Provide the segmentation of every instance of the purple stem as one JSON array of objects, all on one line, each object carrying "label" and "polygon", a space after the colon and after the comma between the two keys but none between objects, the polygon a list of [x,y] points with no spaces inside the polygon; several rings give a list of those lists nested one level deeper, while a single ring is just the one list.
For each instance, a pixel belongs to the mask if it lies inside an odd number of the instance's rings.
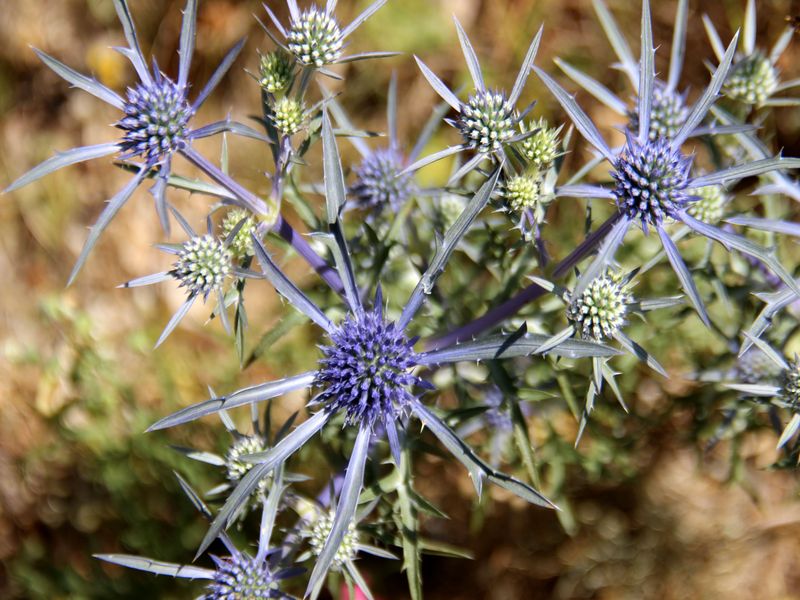
[{"label": "purple stem", "polygon": [[316,253],[303,236],[297,233],[283,217],[279,215],[272,230],[277,233],[293,247],[333,290],[340,294],[344,293],[344,288],[341,280],[336,270],[332,267],[321,257]]},{"label": "purple stem", "polygon": [[[546,293],[545,289],[533,283],[508,300],[491,309],[482,316],[442,336],[427,341],[425,345],[426,350],[434,350],[448,347],[461,341],[470,340],[480,333],[495,326],[516,313],[527,304],[537,299]],[[556,266],[553,272],[554,278],[558,278],[569,272],[571,268],[594,250],[603,240],[621,216],[621,213],[615,213],[594,232],[587,237],[576,249]]]}]

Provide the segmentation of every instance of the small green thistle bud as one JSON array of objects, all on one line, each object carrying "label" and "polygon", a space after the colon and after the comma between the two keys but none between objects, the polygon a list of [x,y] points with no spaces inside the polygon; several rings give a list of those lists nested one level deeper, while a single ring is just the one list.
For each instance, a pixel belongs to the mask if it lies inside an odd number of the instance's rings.
[{"label": "small green thistle bud", "polygon": [[[335,569],[340,569],[345,563],[354,559],[358,552],[359,536],[354,522],[351,522],[348,526],[347,530],[334,557],[333,564]],[[315,556],[319,556],[322,551],[333,526],[334,514],[320,514],[314,521],[311,534],[310,541],[311,550]]]},{"label": "small green thistle bud", "polygon": [[522,141],[522,154],[531,164],[542,170],[547,169],[559,155],[559,138],[560,128],[551,128],[543,117],[542,118],[537,121],[532,123],[528,130],[521,122],[520,127],[523,133],[529,130],[536,130],[533,134]]},{"label": "small green thistle bud", "polygon": [[746,57],[732,67],[729,75],[724,85],[724,91],[727,96],[735,100],[748,104],[759,104],[765,101],[775,92],[778,85],[778,75],[775,68],[767,56],[760,52],[756,52]]},{"label": "small green thistle bud", "polygon": [[542,180],[538,175],[516,175],[508,179],[503,186],[503,194],[511,210],[518,214],[520,214],[527,210],[542,212],[541,202]]},{"label": "small green thistle bud", "polygon": [[[681,94],[675,91],[670,91],[662,82],[657,82],[653,89],[650,125],[648,136],[651,141],[661,138],[672,138],[677,134],[689,114],[689,110],[685,102],[685,94]],[[631,131],[637,132],[639,127],[638,105],[629,113]]]},{"label": "small green thistle bud", "polygon": [[297,20],[291,23],[291,27],[287,35],[288,41],[287,46],[301,64],[319,67],[336,62],[340,58],[343,44],[343,39],[340,27],[333,17],[315,6],[303,12]]},{"label": "small green thistle bud", "polygon": [[624,323],[628,305],[634,301],[620,273],[607,272],[592,281],[579,297],[572,299],[567,309],[567,317],[580,334],[583,339],[601,341],[608,337],[612,337]]},{"label": "small green thistle bud", "polygon": [[237,208],[228,212],[225,216],[222,223],[222,234],[224,239],[227,239],[239,223],[244,221],[242,225],[230,243],[229,248],[234,259],[240,261],[254,254],[252,235],[257,232],[257,225],[255,220],[249,212],[243,209]]},{"label": "small green thistle bud", "polygon": [[794,408],[800,408],[800,358],[796,357],[788,363],[788,368],[782,373],[782,393],[784,400]]},{"label": "small green thistle bud", "polygon": [[463,211],[466,205],[462,197],[455,194],[444,194],[440,200],[439,205],[439,211],[444,230],[448,229],[454,225],[456,221]]},{"label": "small green thistle bud", "polygon": [[709,224],[715,224],[719,222],[723,215],[725,203],[727,199],[721,186],[716,185],[712,185],[691,190],[691,194],[699,198],[688,205],[687,211],[690,215],[699,220]]},{"label": "small green thistle bud", "polygon": [[286,53],[279,51],[275,51],[261,56],[259,70],[259,85],[266,91],[273,94],[287,90],[291,82],[293,74],[293,65]]},{"label": "small green thistle bud", "polygon": [[[242,460],[241,457],[247,455],[265,451],[269,449],[265,439],[258,435],[238,437],[230,446],[225,456],[226,478],[233,484],[238,483],[252,468],[253,464]],[[261,478],[252,497],[252,508],[257,508],[261,500],[267,493],[272,479],[271,475]]]},{"label": "small green thistle bud", "polygon": [[230,272],[232,255],[221,241],[210,235],[195,237],[184,243],[170,273],[180,282],[181,287],[186,287],[190,295],[202,295],[206,298],[213,289],[219,289]]},{"label": "small green thistle bud", "polygon": [[282,97],[277,101],[273,107],[273,122],[277,130],[281,133],[288,136],[294,135],[301,130],[305,122],[305,108],[302,102],[288,97]]}]

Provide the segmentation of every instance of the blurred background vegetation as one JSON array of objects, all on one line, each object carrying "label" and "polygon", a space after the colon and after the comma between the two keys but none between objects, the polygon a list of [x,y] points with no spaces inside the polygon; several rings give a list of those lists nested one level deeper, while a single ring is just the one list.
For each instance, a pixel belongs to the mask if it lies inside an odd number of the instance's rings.
[{"label": "blurred background vegetation", "polygon": [[[120,282],[164,268],[167,259],[152,246],[163,238],[147,192],[142,188],[102,239],[74,287],[63,287],[90,224],[126,176],[103,160],[63,170],[0,200],[0,557],[0,598],[184,598],[198,595],[198,586],[102,566],[90,554],[123,551],[178,562],[190,560],[205,528],[179,490],[171,471],[180,471],[200,490],[216,483],[212,472],[179,456],[168,443],[222,451],[229,438],[216,419],[161,434],[143,435],[143,430],[158,417],[205,397],[207,384],[224,391],[295,372],[307,365],[316,340],[300,329],[242,372],[230,342],[198,307],[163,347],[151,351],[161,327],[182,301],[182,292],[168,285],[134,291],[115,289]],[[733,477],[730,442],[724,441],[706,453],[695,426],[714,391],[694,386],[676,374],[693,371],[706,343],[695,323],[681,333],[691,336],[695,355],[682,353],[673,333],[648,341],[674,378],[666,382],[639,368],[625,374],[631,413],[613,436],[572,449],[576,425],[568,412],[546,425],[563,436],[563,445],[542,447],[540,458],[562,468],[572,521],[565,526],[554,513],[532,509],[502,495],[477,507],[465,474],[451,463],[431,459],[418,465],[420,490],[450,514],[451,520],[426,522],[427,536],[469,549],[475,561],[430,557],[424,564],[424,585],[429,598],[795,598],[800,588],[800,505],[793,471],[773,471],[775,437],[767,431],[741,437]],[[387,49],[406,53],[387,62],[348,65],[343,103],[361,128],[384,130],[385,93],[392,68],[400,75],[401,135],[410,136],[424,123],[436,99],[410,59],[414,52],[452,83],[467,81],[450,15],[456,12],[477,47],[489,81],[510,84],[533,32],[544,22],[545,34],[537,64],[553,72],[552,57],[563,57],[618,91],[626,90],[621,74],[607,67],[615,60],[587,0],[392,0],[354,36],[356,50]],[[120,90],[131,80],[131,69],[110,47],[124,39],[110,0],[4,0],[0,26],[0,187],[57,150],[109,140],[115,112],[85,93],[73,90],[37,61],[30,44]],[[264,13],[256,0],[202,0],[193,80],[204,81],[227,49],[243,34],[250,39],[235,69],[203,109],[199,122],[216,120],[230,111],[237,119],[259,112],[258,90],[242,68],[257,69],[257,50],[272,46],[251,15]],[[167,74],[176,72],[181,0],[130,0],[146,55],[151,50]],[[711,56],[699,16],[708,10],[724,36],[739,26],[744,0],[692,3],[685,80],[696,92],[708,79],[701,57]],[[238,138],[230,147],[235,175],[256,192],[266,191],[267,150]],[[775,41],[792,7],[789,1],[759,1],[759,40]],[[800,155],[800,110],[777,109],[775,147]],[[392,566],[366,564],[375,591],[384,599],[405,598],[405,578]],[[263,332],[284,313],[274,294],[263,292],[248,299],[253,331]],[[675,2],[658,2],[653,5],[659,61],[667,61]],[[630,40],[639,32],[639,2],[609,1]],[[564,118],[534,76],[525,92],[553,122]],[[195,218],[203,214],[202,201],[172,192],[181,210]],[[798,76],[796,42],[781,64],[787,78]],[[339,13],[346,22],[367,2],[341,0]],[[302,405],[302,397],[281,401],[278,417]],[[431,146],[442,148],[452,133],[443,130]],[[615,124],[592,102],[595,119]],[[201,147],[214,157],[219,141]],[[531,423],[534,441],[545,426]],[[283,2],[269,1],[285,19]],[[300,264],[295,275],[312,279]],[[425,177],[442,177],[434,168]]]}]

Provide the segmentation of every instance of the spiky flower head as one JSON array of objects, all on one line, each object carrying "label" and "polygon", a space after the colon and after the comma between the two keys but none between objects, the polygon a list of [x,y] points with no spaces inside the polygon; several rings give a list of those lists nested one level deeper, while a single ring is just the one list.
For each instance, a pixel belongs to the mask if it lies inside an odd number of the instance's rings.
[{"label": "spiky flower head", "polygon": [[695,196],[688,206],[687,211],[690,215],[699,220],[709,224],[715,224],[720,221],[724,213],[724,208],[727,201],[727,198],[721,186],[714,185],[691,189],[691,195]]},{"label": "spiky flower head", "polygon": [[684,156],[680,149],[673,148],[667,138],[662,137],[640,144],[632,135],[628,134],[626,146],[616,159],[611,176],[617,182],[613,191],[618,207],[630,219],[639,219],[644,230],[649,226],[660,226],[665,218],[677,216],[690,200],[686,191],[693,159]]},{"label": "spiky flower head", "polygon": [[611,337],[624,325],[628,306],[633,302],[633,298],[627,287],[627,283],[619,272],[607,272],[593,279],[578,297],[572,298],[567,308],[567,317],[584,340],[603,341],[606,337]]},{"label": "spiky flower head", "polygon": [[340,58],[343,44],[343,36],[339,25],[335,19],[316,5],[302,12],[298,19],[292,22],[287,37],[288,41],[287,46],[301,64],[312,66],[321,67],[327,64],[334,63]]},{"label": "spiky flower head", "polygon": [[351,192],[360,207],[365,208],[381,209],[386,206],[398,209],[414,192],[413,173],[402,173],[404,166],[403,156],[396,150],[389,148],[382,148],[372,152],[355,168],[356,182],[351,188]]},{"label": "spiky flower head", "polygon": [[502,193],[510,209],[519,215],[527,210],[532,210],[538,212],[542,212],[541,202],[542,180],[538,174],[523,174],[521,175],[515,175],[506,180],[503,185]]},{"label": "spiky flower head", "polygon": [[743,58],[733,66],[723,88],[726,95],[733,99],[746,104],[759,104],[765,101],[775,92],[779,82],[778,74],[776,69],[768,57],[761,52],[757,51],[752,54]]},{"label": "spiky flower head", "polygon": [[540,118],[539,120],[531,124],[529,129],[525,127],[523,123],[520,123],[520,127],[523,133],[530,130],[536,130],[533,134],[523,140],[521,146],[523,156],[533,165],[542,170],[547,169],[559,155],[559,135],[561,128],[549,127],[547,122],[544,118]]},{"label": "spiky flower head", "polygon": [[208,600],[254,600],[278,597],[278,583],[265,560],[258,560],[243,553],[239,553],[235,556],[222,558],[212,557],[217,567],[214,578],[209,584],[204,598]]},{"label": "spiky flower head", "polygon": [[322,347],[323,355],[315,385],[324,389],[319,395],[320,402],[325,402],[330,412],[345,411],[347,424],[374,424],[377,420],[393,421],[406,410],[411,396],[407,388],[425,383],[409,371],[418,363],[413,347],[414,340],[409,340],[395,323],[384,321],[379,298],[373,311],[362,310],[348,316],[330,335],[331,344]]},{"label": "spiky flower head", "polygon": [[770,357],[761,350],[756,347],[752,347],[738,358],[735,370],[737,378],[744,383],[751,384],[761,383],[775,378],[780,374],[780,369]]},{"label": "spiky flower head", "polygon": [[259,84],[263,90],[273,94],[285,91],[289,86],[292,80],[293,72],[293,64],[289,57],[285,52],[279,50],[271,52],[260,57],[259,71]]},{"label": "spiky flower head", "polygon": [[800,408],[800,359],[795,355],[794,359],[788,362],[788,367],[782,374],[782,394],[786,402],[790,404],[793,408]]},{"label": "spiky flower head", "polygon": [[[671,138],[677,134],[689,114],[689,109],[686,105],[685,95],[669,89],[663,82],[656,81],[653,91],[649,133],[648,134],[650,141],[654,141],[661,137],[666,138]],[[631,131],[638,131],[639,126],[638,101],[629,114]]]},{"label": "spiky flower head", "polygon": [[514,135],[515,119],[515,112],[504,91],[480,90],[469,97],[467,103],[462,104],[460,117],[457,122],[457,126],[461,134],[465,145],[482,153],[490,153],[499,151],[504,143],[508,142]]},{"label": "spiky flower head", "polygon": [[181,148],[186,142],[188,131],[188,122],[194,113],[183,90],[167,77],[160,75],[150,84],[139,83],[127,89],[127,97],[123,108],[125,116],[115,124],[124,132],[120,146],[123,158],[139,157],[151,164],[157,163],[165,156]]},{"label": "spiky flower head", "polygon": [[276,101],[273,107],[273,111],[272,120],[277,130],[281,133],[288,136],[293,135],[301,130],[305,122],[306,116],[305,107],[303,102],[289,97],[282,97]]},{"label": "spiky flower head", "polygon": [[241,227],[233,237],[228,246],[233,258],[238,261],[254,255],[254,249],[252,236],[257,232],[257,226],[256,221],[250,212],[244,209],[236,208],[229,211],[224,217],[221,228],[223,238],[226,240],[239,224],[242,223]]},{"label": "spiky flower head", "polygon": [[[333,568],[339,570],[346,563],[355,559],[358,552],[359,536],[355,523],[351,521],[335,554],[333,561]],[[309,541],[312,551],[315,556],[319,556],[323,549],[333,526],[334,514],[332,513],[321,512],[314,520]]]},{"label": "spiky flower head", "polygon": [[221,288],[231,269],[231,253],[223,242],[208,234],[201,236],[196,236],[184,243],[170,273],[173,277],[179,281],[181,287],[185,287],[190,296],[202,295],[206,298],[212,290]]}]

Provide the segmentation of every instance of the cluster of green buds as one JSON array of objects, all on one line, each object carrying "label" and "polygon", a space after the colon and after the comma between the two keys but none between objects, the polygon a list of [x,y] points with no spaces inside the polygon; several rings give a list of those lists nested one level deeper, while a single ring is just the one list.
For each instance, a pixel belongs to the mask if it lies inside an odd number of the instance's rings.
[{"label": "cluster of green buds", "polygon": [[614,335],[624,324],[629,305],[633,303],[633,296],[628,290],[628,285],[621,273],[609,271],[593,279],[581,294],[573,298],[567,308],[567,318],[583,339],[600,342]]},{"label": "cluster of green buds", "polygon": [[777,70],[768,57],[757,51],[741,60],[733,66],[724,86],[724,91],[727,96],[740,102],[751,105],[760,104],[769,98],[776,90],[779,83]]},{"label": "cluster of green buds", "polygon": [[691,194],[696,199],[688,204],[687,212],[695,218],[706,223],[713,225],[717,223],[722,219],[725,205],[728,200],[722,187],[718,185],[711,185],[691,190]]},{"label": "cluster of green buds", "polygon": [[[259,435],[248,435],[239,437],[230,446],[225,455],[225,466],[227,479],[233,484],[237,483],[249,472],[253,465],[252,463],[242,460],[243,456],[256,453],[264,452],[269,449],[265,439]],[[272,479],[271,475],[261,479],[253,496],[254,507],[258,506],[261,500],[267,493]]]},{"label": "cluster of green buds", "polygon": [[254,246],[252,237],[257,231],[257,223],[253,215],[244,209],[236,208],[227,212],[221,224],[222,235],[225,240],[239,227],[229,244],[229,249],[234,260],[240,262],[254,255]]},{"label": "cluster of green buds", "polygon": [[[346,532],[333,559],[333,568],[337,570],[341,570],[342,566],[346,563],[355,559],[358,553],[359,535],[354,522],[350,522]],[[324,547],[333,526],[334,514],[326,512],[320,512],[312,524],[311,535],[309,541],[312,553],[316,556],[320,555]]]},{"label": "cluster of green buds", "polygon": [[532,134],[521,142],[521,153],[530,164],[540,170],[545,170],[551,167],[557,157],[561,154],[560,149],[559,137],[562,127],[549,127],[548,123],[543,117],[527,126],[524,122],[520,121],[521,134],[532,130]]},{"label": "cluster of green buds", "polygon": [[300,100],[285,96],[276,101],[272,108],[273,109],[272,120],[276,128],[281,134],[289,136],[296,134],[304,127],[307,119],[307,114],[304,103]]},{"label": "cluster of green buds", "polygon": [[267,92],[272,94],[276,94],[284,92],[289,89],[293,80],[294,72],[294,64],[291,58],[284,52],[280,50],[260,55],[258,82],[262,89]]},{"label": "cluster of green buds", "polygon": [[220,289],[231,270],[231,262],[232,256],[230,251],[223,242],[208,233],[202,236],[196,236],[185,242],[179,251],[177,259],[170,273],[191,296],[200,296],[207,297],[212,290]]}]

